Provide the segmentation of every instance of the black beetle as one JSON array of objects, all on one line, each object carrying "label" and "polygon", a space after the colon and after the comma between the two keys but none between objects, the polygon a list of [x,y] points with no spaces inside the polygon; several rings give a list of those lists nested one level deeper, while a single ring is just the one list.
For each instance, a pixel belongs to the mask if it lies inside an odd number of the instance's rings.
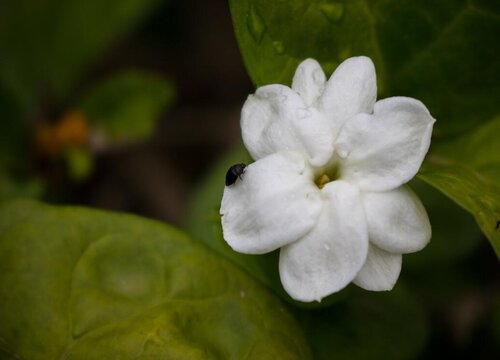
[{"label": "black beetle", "polygon": [[244,172],[246,167],[246,165],[242,163],[238,164],[236,164],[231,166],[228,170],[226,174],[226,178],[225,182],[226,186],[229,186],[235,183],[238,178],[242,179],[241,178],[241,176]]}]

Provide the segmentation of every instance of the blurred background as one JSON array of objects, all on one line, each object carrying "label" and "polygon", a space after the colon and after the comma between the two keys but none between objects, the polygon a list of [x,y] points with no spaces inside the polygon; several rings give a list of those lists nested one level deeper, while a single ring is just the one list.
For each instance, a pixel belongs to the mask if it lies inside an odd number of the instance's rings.
[{"label": "blurred background", "polygon": [[[29,197],[56,204],[73,204],[135,213],[186,228],[197,237],[202,237],[207,228],[192,226],[201,216],[217,218],[217,200],[223,188],[225,168],[248,157],[240,151],[239,112],[245,99],[254,89],[244,67],[233,30],[228,3],[224,0],[192,1],[131,0],[98,2],[71,0],[22,0],[0,2],[0,201],[21,197]],[[428,325],[419,358],[497,358],[500,345],[500,315],[498,262],[492,249],[469,215],[427,185],[416,181],[412,184],[423,200],[433,223],[434,241],[421,253],[405,257],[402,279],[412,290],[423,311],[414,313]],[[211,213],[204,215],[196,198],[215,200]],[[219,192],[212,191],[219,182]]]},{"label": "blurred background", "polygon": [[[71,13],[82,9],[71,9],[71,2],[41,1],[2,2],[0,10],[2,53],[2,128],[3,145],[2,166],[5,170],[1,195],[5,198],[25,193],[53,201],[135,212],[175,224],[181,223],[190,189],[201,180],[213,161],[224,151],[239,142],[239,111],[243,101],[253,88],[243,66],[232,29],[228,5],[225,1],[203,1],[191,0],[186,2],[164,1],[139,1],[112,2],[107,6],[89,6],[86,14]],[[79,22],[77,26],[66,32],[73,20]]]}]

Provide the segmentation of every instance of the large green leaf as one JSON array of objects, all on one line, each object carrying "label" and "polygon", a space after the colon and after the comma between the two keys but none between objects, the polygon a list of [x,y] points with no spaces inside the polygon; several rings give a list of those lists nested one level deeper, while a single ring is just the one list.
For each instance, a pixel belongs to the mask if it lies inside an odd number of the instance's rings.
[{"label": "large green leaf", "polygon": [[492,244],[498,256],[500,257],[500,143],[497,138],[500,131],[500,117],[497,117],[472,133],[451,141],[437,144],[433,147],[431,153],[419,174],[420,178],[438,189],[474,215],[479,225]]},{"label": "large green leaf", "polygon": [[360,55],[370,56],[376,64],[380,96],[402,95],[415,97],[423,101],[437,120],[435,135],[455,134],[474,127],[498,112],[496,96],[500,91],[500,70],[497,59],[500,47],[497,35],[500,31],[500,6],[497,0],[451,0],[437,1],[387,0],[362,1],[328,0],[230,0],[231,10],[236,34],[245,64],[252,79],[257,86],[269,83],[289,84],[295,69],[299,62],[308,57],[316,58],[329,74],[344,58]]},{"label": "large green leaf", "polygon": [[155,123],[160,113],[174,99],[174,91],[171,83],[155,74],[129,70],[113,76],[89,91],[82,99],[79,106],[83,111],[88,121],[102,130],[106,137],[115,140],[137,140],[147,138],[153,132]]},{"label": "large green leaf", "polygon": [[171,227],[157,222],[131,216],[73,207],[55,207],[23,201],[0,206],[0,353],[2,357],[30,359],[76,358],[89,359],[115,358],[182,359],[274,359],[307,359],[310,355],[301,331],[283,305],[250,277],[230,263]]},{"label": "large green leaf", "polygon": [[15,95],[22,104],[28,105],[35,100],[40,91],[44,91],[44,99],[48,96],[63,98],[84,73],[90,63],[105,51],[114,45],[121,35],[128,31],[151,10],[158,0],[47,0],[43,1],[29,0],[8,0],[0,2],[0,77],[0,82],[4,83],[7,89]]}]

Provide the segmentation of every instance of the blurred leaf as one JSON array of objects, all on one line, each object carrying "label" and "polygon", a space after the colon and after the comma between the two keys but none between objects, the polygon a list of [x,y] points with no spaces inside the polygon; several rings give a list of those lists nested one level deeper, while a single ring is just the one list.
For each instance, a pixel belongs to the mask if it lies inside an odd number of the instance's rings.
[{"label": "blurred leaf", "polygon": [[69,175],[73,181],[79,182],[85,180],[92,173],[94,166],[94,159],[92,153],[88,149],[84,148],[69,148],[64,151],[64,156]]},{"label": "blurred leaf", "polygon": [[422,201],[430,219],[432,230],[432,237],[431,241],[423,250],[410,254],[406,254],[403,258],[403,270],[409,266],[421,272],[427,270],[433,272],[436,268],[449,267],[451,262],[455,262],[460,260],[468,254],[481,243],[482,233],[471,214],[457,205],[438,190],[423,181],[416,178],[410,182],[410,185]]},{"label": "blurred leaf", "polygon": [[105,81],[89,91],[83,98],[80,105],[84,112],[89,122],[104,131],[106,137],[115,140],[138,140],[146,138],[153,132],[154,125],[161,111],[174,100],[174,91],[171,84],[157,75],[135,71],[126,71]]},{"label": "blurred leaf", "polygon": [[454,140],[434,145],[430,155],[419,173],[420,178],[438,189],[465,209],[472,213],[484,233],[490,241],[498,256],[500,257],[500,143],[497,138],[500,131],[500,116],[496,118],[469,134]]},{"label": "blurred leaf", "polygon": [[0,202],[17,198],[27,198],[40,199],[45,189],[44,183],[39,179],[34,178],[30,179],[21,180],[12,178],[5,170],[0,167]]},{"label": "blurred leaf", "polygon": [[64,98],[86,71],[89,65],[105,51],[116,45],[118,40],[151,11],[160,0],[47,0],[43,1],[29,0],[8,0],[0,2],[0,79],[24,106],[32,105],[41,91],[46,96],[55,96],[59,99]]},{"label": "blurred leaf", "polygon": [[366,55],[374,60],[377,71],[380,97],[397,95],[412,96],[424,102],[437,120],[435,135],[457,134],[476,126],[497,113],[498,109],[496,97],[500,90],[500,68],[497,63],[500,46],[497,35],[500,31],[500,6],[497,0],[450,0],[440,1],[382,0],[368,1],[298,0],[231,0],[230,4],[236,36],[249,74],[256,86],[272,83],[290,84],[296,66],[304,59],[310,57],[317,59],[329,75],[341,61],[351,56]]},{"label": "blurred leaf", "polygon": [[132,216],[72,207],[55,207],[29,202],[17,202],[0,207],[0,353],[16,358],[52,359],[61,357],[74,359],[129,358],[145,358],[158,359],[187,358],[191,359],[250,358],[308,359],[308,347],[299,328],[280,302],[241,270],[176,230],[161,223]]},{"label": "blurred leaf", "polygon": [[400,281],[391,292],[368,292],[357,288],[344,302],[325,309],[307,310],[301,310],[296,315],[311,345],[314,358],[320,360],[337,359],[341,360],[398,359],[415,359],[425,346],[427,334],[427,321],[423,308],[414,295],[405,290]]}]

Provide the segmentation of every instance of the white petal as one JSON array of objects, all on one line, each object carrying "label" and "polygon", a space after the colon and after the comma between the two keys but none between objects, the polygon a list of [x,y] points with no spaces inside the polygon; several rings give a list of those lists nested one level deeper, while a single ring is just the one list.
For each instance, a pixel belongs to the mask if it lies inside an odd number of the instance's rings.
[{"label": "white petal", "polygon": [[365,261],[368,249],[368,239],[366,222],[358,188],[342,181],[336,181],[327,184],[321,192],[324,199],[323,209],[315,227],[300,240],[281,249],[279,266],[281,280],[285,289],[291,297],[297,300],[307,302],[315,300],[319,301],[323,298],[343,288],[352,281],[361,268]]},{"label": "white petal", "polygon": [[391,191],[385,192],[363,193],[363,201],[368,225],[369,237],[371,242],[384,250],[395,253],[409,253],[418,251],[425,247],[430,240],[431,236],[431,226],[425,209],[415,193],[406,185]]},{"label": "white petal", "polygon": [[293,120],[292,125],[295,130],[297,137],[303,145],[303,152],[308,155],[309,160],[312,165],[319,167],[324,165],[331,159],[333,152],[333,134],[324,115],[316,109],[311,107],[306,109],[300,109],[298,117]]},{"label": "white petal", "polygon": [[356,183],[364,190],[371,191],[382,191],[391,190],[405,183],[415,176],[429,148],[434,120],[425,106],[419,101],[411,98],[399,97],[393,97],[376,102],[373,115],[360,114],[353,118],[345,124],[340,133],[335,145],[337,153],[345,159],[342,169],[341,178]]},{"label": "white petal", "polygon": [[299,95],[286,86],[276,84],[258,88],[255,94],[248,97],[242,109],[241,120],[242,135],[244,143],[251,156],[256,160],[281,150],[302,150],[302,146],[296,137],[293,130],[290,125],[291,119],[295,117],[299,109],[305,108],[305,104]]},{"label": "white petal", "polygon": [[305,59],[298,67],[295,73],[292,84],[292,89],[298,93],[302,98],[307,106],[310,106],[315,103],[323,92],[326,80],[326,77],[321,67],[317,61],[313,59]]},{"label": "white petal", "polygon": [[323,94],[320,100],[320,107],[330,121],[335,134],[347,120],[359,113],[371,113],[376,99],[377,90],[375,69],[373,63],[370,58],[363,56],[349,58],[339,65],[328,81]]},{"label": "white petal", "polygon": [[394,286],[400,274],[402,262],[402,255],[390,253],[378,248],[372,244],[370,244],[367,258],[364,265],[354,280],[355,284],[367,290],[376,291],[384,291],[391,290]]},{"label": "white petal", "polygon": [[273,154],[248,165],[241,177],[232,185],[225,187],[221,208],[223,235],[228,244],[235,250],[242,253],[257,254],[269,252],[299,239],[312,229],[316,222],[321,210],[321,201],[319,197],[319,192],[312,180],[312,175],[303,158],[300,154],[290,152]]},{"label": "white petal", "polygon": [[241,123],[243,140],[248,151],[254,159],[259,159],[278,151],[296,151],[308,156],[312,164],[316,166],[324,165],[331,156],[333,149],[333,135],[330,130],[327,119],[317,110],[313,108],[307,108],[300,96],[294,91],[284,85],[268,85],[258,89],[254,95],[249,96],[242,109]]}]

